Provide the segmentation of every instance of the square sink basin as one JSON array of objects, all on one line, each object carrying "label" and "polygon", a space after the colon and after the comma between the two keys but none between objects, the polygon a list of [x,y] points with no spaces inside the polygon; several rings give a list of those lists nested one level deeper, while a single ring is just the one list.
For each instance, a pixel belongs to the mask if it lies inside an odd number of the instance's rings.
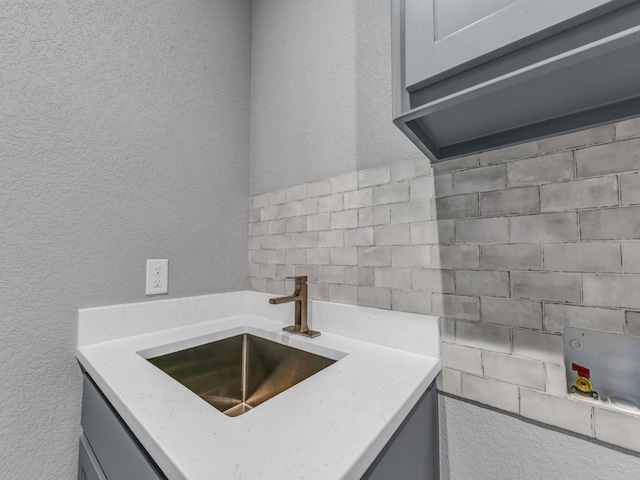
[{"label": "square sink basin", "polygon": [[260,337],[245,333],[236,336],[156,357],[147,360],[196,394],[221,412],[231,417],[236,417],[254,408],[334,363],[335,360],[277,343]]}]

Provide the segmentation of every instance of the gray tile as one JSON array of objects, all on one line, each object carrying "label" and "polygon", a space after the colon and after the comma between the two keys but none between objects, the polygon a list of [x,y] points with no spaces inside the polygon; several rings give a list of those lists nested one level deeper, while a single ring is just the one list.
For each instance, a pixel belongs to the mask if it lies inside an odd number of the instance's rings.
[{"label": "gray tile", "polygon": [[518,356],[530,358],[546,362],[557,363],[555,364],[563,363],[563,336],[558,334],[553,334],[537,331],[513,329],[513,354]]},{"label": "gray tile", "polygon": [[584,275],[583,280],[584,298],[583,303],[589,305],[619,307],[635,309],[640,309],[640,276],[636,275]]},{"label": "gray tile", "polygon": [[484,376],[498,380],[543,391],[545,390],[545,372],[543,363],[535,360],[493,352],[485,351],[483,354],[483,368]]},{"label": "gray tile", "polygon": [[583,306],[578,306],[554,304],[545,304],[544,311],[544,323],[546,331],[558,333],[563,333],[565,326],[613,332],[622,333],[625,319],[623,310],[616,310]]},{"label": "gray tile", "polygon": [[439,198],[435,199],[435,210],[433,213],[433,219],[442,220],[458,218],[478,217],[479,211],[478,194],[474,194],[458,195]]},{"label": "gray tile", "polygon": [[325,179],[319,181],[308,183],[307,192],[309,197],[318,197],[331,194],[331,187],[329,179]]},{"label": "gray tile", "polygon": [[342,211],[344,208],[344,196],[343,192],[338,194],[320,197],[318,200],[318,210],[320,213],[324,213]]},{"label": "gray tile", "polygon": [[335,193],[339,193],[352,190],[356,190],[358,187],[358,172],[352,172],[345,174],[341,175],[330,178],[331,192],[335,194]]},{"label": "gray tile", "polygon": [[410,200],[421,199],[430,199],[435,198],[435,188],[434,177],[430,176],[425,176],[409,180]]},{"label": "gray tile", "polygon": [[350,267],[348,265],[345,269],[345,284],[355,285],[362,286],[374,286],[374,267],[364,267],[354,266]]},{"label": "gray tile", "polygon": [[536,213],[540,211],[540,204],[539,191],[537,186],[515,188],[491,192],[485,192],[480,194],[480,210],[481,216],[494,216],[514,214],[532,213]]},{"label": "gray tile", "polygon": [[332,266],[322,265],[318,267],[318,282],[323,283],[327,283],[344,284],[344,266]]},{"label": "gray tile", "polygon": [[623,205],[640,204],[640,173],[635,172],[630,174],[621,175],[620,178],[621,202]]},{"label": "gray tile", "polygon": [[479,158],[480,164],[486,165],[487,164],[493,164],[518,159],[532,157],[538,155],[538,145],[537,141],[524,143],[489,151],[481,153]]},{"label": "gray tile", "polygon": [[286,218],[295,217],[297,214],[297,208],[294,202],[290,202],[292,203],[288,203],[277,205],[277,218]]},{"label": "gray tile", "polygon": [[[292,217],[285,219],[285,232],[290,233],[307,232],[307,217]],[[318,222],[314,222],[314,225],[318,225]]]},{"label": "gray tile", "polygon": [[640,336],[640,312],[628,311],[625,314],[625,333],[629,335]]},{"label": "gray tile", "polygon": [[595,407],[594,412],[594,421],[595,437],[599,440],[632,450],[637,452],[640,451],[640,437],[637,432],[640,431],[640,417],[633,415],[604,409]]},{"label": "gray tile", "polygon": [[431,220],[431,202],[428,200],[415,200],[404,203],[391,204],[391,223],[394,224],[420,222]]},{"label": "gray tile", "polygon": [[542,329],[542,305],[540,301],[519,300],[506,298],[481,297],[481,317],[483,322],[534,329]]},{"label": "gray tile", "polygon": [[412,270],[412,289],[438,293],[455,293],[455,289],[454,270],[428,269],[421,268]]},{"label": "gray tile", "polygon": [[483,269],[512,270],[540,270],[542,265],[542,259],[541,246],[534,244],[506,244],[504,245],[485,245],[481,246],[481,264]]},{"label": "gray tile", "polygon": [[297,238],[295,233],[288,233],[276,235],[277,241],[277,248],[293,248],[297,246]]},{"label": "gray tile", "polygon": [[431,297],[421,292],[406,290],[394,290],[392,292],[392,310],[423,314],[432,314],[431,305]]},{"label": "gray tile", "polygon": [[453,318],[469,320],[480,320],[480,313],[479,300],[477,297],[446,294],[432,293],[432,308],[433,314]]},{"label": "gray tile", "polygon": [[297,216],[308,215],[318,214],[318,198],[309,198],[301,201],[295,202],[297,210]]},{"label": "gray tile", "polygon": [[341,230],[333,230],[331,231],[323,231],[319,232],[318,241],[318,247],[322,248],[333,247],[344,247],[344,239],[345,231]]},{"label": "gray tile", "polygon": [[451,246],[442,245],[438,246],[432,246],[432,251],[431,255],[432,261],[433,268],[454,269],[475,269],[479,268],[479,247],[475,245],[453,245]]},{"label": "gray tile", "polygon": [[482,375],[481,350],[464,346],[448,343],[442,343],[441,348],[442,363],[443,367],[450,368],[461,371]]},{"label": "gray tile", "polygon": [[383,166],[359,171],[358,174],[358,183],[360,188],[382,185],[390,182],[390,166]]},{"label": "gray tile", "polygon": [[319,236],[318,232],[305,232],[303,233],[298,233],[296,237],[296,246],[299,248],[318,248],[318,240]]},{"label": "gray tile", "polygon": [[518,386],[507,383],[462,373],[462,385],[463,397],[468,399],[474,401],[510,412],[515,413],[519,413],[519,405]]},{"label": "gray tile", "polygon": [[460,344],[485,350],[507,353],[511,353],[511,329],[508,327],[475,322],[456,321],[456,342]]},{"label": "gray tile", "polygon": [[546,371],[546,392],[551,395],[562,397],[566,397],[567,391],[566,372],[563,364],[557,364],[545,363]]},{"label": "gray tile", "polygon": [[625,139],[640,136],[640,117],[629,119],[615,124],[616,130],[616,140]]},{"label": "gray tile", "polygon": [[640,273],[640,242],[622,242],[623,251],[624,271],[627,273]]},{"label": "gray tile", "polygon": [[257,237],[254,238],[260,238],[260,248],[263,249],[273,249],[277,248],[277,236],[275,235],[269,235],[271,236]]},{"label": "gray tile", "polygon": [[275,234],[286,233],[286,219],[281,219],[283,220],[274,220],[269,222],[268,229],[268,233],[271,235]]},{"label": "gray tile", "polygon": [[548,242],[559,241],[574,241],[578,239],[578,220],[576,212],[566,212],[562,213],[551,213],[532,215],[528,215],[510,218],[511,226],[511,242],[518,243]]},{"label": "gray tile", "polygon": [[580,224],[581,238],[590,240],[597,239],[611,239],[615,240],[640,238],[640,206],[627,207],[597,210],[580,212],[579,218]]},{"label": "gray tile", "polygon": [[544,259],[544,269],[554,271],[577,272],[609,272],[613,273],[622,272],[622,260],[620,243],[587,242],[579,243],[552,243],[543,245]]},{"label": "gray tile", "polygon": [[581,209],[603,207],[618,205],[618,188],[616,176],[603,177],[571,181],[553,184],[542,185],[540,188],[541,208],[543,212]]},{"label": "gray tile", "polygon": [[405,245],[410,244],[410,224],[399,224],[397,225],[386,225],[374,227],[374,234],[375,244],[379,246],[384,245]]},{"label": "gray tile", "polygon": [[374,268],[374,285],[377,287],[384,287],[393,289],[408,290],[411,288],[411,272],[409,269],[397,268]]},{"label": "gray tile", "polygon": [[613,141],[615,137],[615,126],[612,124],[597,127],[552,137],[539,140],[540,153],[545,153],[598,144]]},{"label": "gray tile", "polygon": [[344,208],[348,209],[366,207],[373,206],[373,188],[361,188],[361,189],[354,191],[344,193]]},{"label": "gray tile", "polygon": [[380,186],[373,187],[374,189],[374,205],[381,205],[400,202],[406,202],[409,198],[409,185],[407,181],[405,181],[398,183],[392,183]]},{"label": "gray tile", "polygon": [[372,246],[375,244],[374,239],[374,227],[363,227],[365,228],[350,229],[344,230],[345,240],[345,246]]},{"label": "gray tile", "polygon": [[303,249],[287,248],[285,252],[285,259],[286,263],[291,264],[298,265],[306,263],[306,250]]},{"label": "gray tile", "polygon": [[358,266],[391,266],[391,251],[389,246],[375,246],[373,247],[358,247]]},{"label": "gray tile", "polygon": [[511,162],[507,164],[507,178],[508,186],[513,187],[531,185],[574,179],[574,161],[572,152],[565,152],[563,153],[548,155],[522,160]]},{"label": "gray tile", "polygon": [[436,174],[445,173],[469,168],[474,167],[479,165],[479,154],[474,154],[468,156],[452,159],[435,163],[432,166],[435,175]]},{"label": "gray tile", "polygon": [[284,280],[271,279],[267,279],[267,292],[272,294],[279,295],[286,295],[285,284]]},{"label": "gray tile", "polygon": [[391,309],[391,290],[387,288],[372,287],[364,286],[357,286],[358,300],[358,305],[376,308]]},{"label": "gray tile", "polygon": [[390,205],[381,205],[383,206],[369,207],[359,209],[359,226],[362,227],[378,225],[389,224],[390,222]]},{"label": "gray tile", "polygon": [[508,297],[510,288],[509,283],[509,276],[508,272],[485,271],[461,270],[456,270],[455,275],[456,293],[464,295],[486,295],[494,297]]},{"label": "gray tile", "polygon": [[277,218],[277,208],[276,204],[271,206],[263,207],[260,210],[260,219],[261,221],[265,221],[272,220]]},{"label": "gray tile", "polygon": [[440,221],[434,221],[414,223],[410,224],[410,244],[446,244],[453,243],[455,239],[455,220],[444,220]]},{"label": "gray tile", "polygon": [[479,167],[453,173],[453,186],[455,194],[461,194],[479,192],[502,189],[506,187],[506,164]]},{"label": "gray tile", "polygon": [[587,404],[562,398],[552,396],[547,394],[526,389],[520,389],[520,399],[521,415],[528,418],[545,423],[567,429],[591,437],[593,436],[592,419],[592,406]]},{"label": "gray tile", "polygon": [[330,263],[333,265],[345,265],[343,266],[351,265],[357,265],[357,247],[341,247],[339,248],[330,248]]},{"label": "gray tile", "polygon": [[287,188],[286,193],[286,201],[291,202],[304,199],[308,197],[307,188],[308,184],[299,185]]},{"label": "gray tile", "polygon": [[322,214],[311,215],[306,217],[307,221],[307,225],[306,227],[308,231],[328,230],[330,227],[331,214],[327,213],[320,213]]},{"label": "gray tile", "polygon": [[612,173],[618,173],[638,170],[638,165],[640,165],[640,138],[635,138],[629,140],[621,141],[608,144],[581,149],[576,151],[576,155],[577,177],[584,177],[597,176]]},{"label": "gray tile", "polygon": [[445,174],[435,175],[434,178],[434,188],[436,197],[448,196],[453,195],[453,176],[450,172]]},{"label": "gray tile", "polygon": [[267,280],[262,278],[249,278],[248,281],[248,286],[249,290],[253,291],[266,292],[267,290]]},{"label": "gray tile", "polygon": [[358,304],[357,286],[331,284],[329,287],[329,298],[331,302],[341,303],[346,304]]},{"label": "gray tile", "polygon": [[441,391],[454,395],[462,397],[462,376],[461,372],[447,368],[443,368],[440,373],[440,381],[441,385],[438,387]]},{"label": "gray tile", "polygon": [[563,302],[577,303],[580,302],[580,276],[571,274],[557,273],[525,272],[511,272],[511,286],[512,296],[516,298],[535,299]]},{"label": "gray tile", "polygon": [[330,249],[326,248],[311,248],[306,250],[306,263],[314,265],[330,265]]},{"label": "gray tile", "polygon": [[356,228],[358,225],[358,210],[348,210],[341,212],[334,212],[330,214],[331,216],[330,225],[331,229],[339,229]]},{"label": "gray tile", "polygon": [[456,241],[460,243],[504,243],[509,241],[509,222],[507,217],[501,218],[468,219],[460,220],[456,220]]},{"label": "gray tile", "polygon": [[395,182],[411,178],[432,174],[431,163],[426,157],[421,156],[401,161],[392,165],[391,166],[391,180]]},{"label": "gray tile", "polygon": [[391,246],[391,267],[399,267],[426,268],[431,266],[431,250],[429,246]]},{"label": "gray tile", "polygon": [[264,194],[257,195],[253,197],[252,207],[255,208],[259,208],[264,207],[269,205],[269,203],[270,193],[262,193]]}]

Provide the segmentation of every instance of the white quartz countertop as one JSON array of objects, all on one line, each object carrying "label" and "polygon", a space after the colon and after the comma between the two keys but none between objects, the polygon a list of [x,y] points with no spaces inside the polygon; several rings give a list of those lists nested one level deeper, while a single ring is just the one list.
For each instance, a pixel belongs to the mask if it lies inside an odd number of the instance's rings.
[{"label": "white quartz countertop", "polygon": [[[324,331],[320,337],[311,339],[282,332],[284,321],[248,313],[78,346],[77,353],[79,361],[145,448],[170,480],[241,479],[303,479],[308,480],[359,479],[434,379],[440,369],[437,349],[431,356],[382,345]],[[227,417],[144,359],[240,334],[251,333],[297,348],[337,359],[336,363],[238,417]],[[316,329],[321,323],[321,312],[316,314]]]}]

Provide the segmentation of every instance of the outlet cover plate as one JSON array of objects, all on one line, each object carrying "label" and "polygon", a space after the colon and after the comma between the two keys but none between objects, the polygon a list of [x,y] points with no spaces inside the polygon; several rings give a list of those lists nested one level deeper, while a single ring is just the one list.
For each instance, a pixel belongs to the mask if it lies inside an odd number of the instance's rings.
[{"label": "outlet cover plate", "polygon": [[146,295],[164,294],[168,293],[168,259],[147,259],[146,270]]}]

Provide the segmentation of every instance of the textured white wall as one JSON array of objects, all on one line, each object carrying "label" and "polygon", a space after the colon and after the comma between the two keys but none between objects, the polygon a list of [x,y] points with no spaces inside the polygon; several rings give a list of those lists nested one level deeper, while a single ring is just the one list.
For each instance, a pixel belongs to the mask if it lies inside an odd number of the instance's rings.
[{"label": "textured white wall", "polygon": [[385,1],[359,0],[253,0],[252,22],[251,193],[257,194],[381,164],[420,153],[391,122],[390,4]]},{"label": "textured white wall", "polygon": [[0,17],[0,352],[0,476],[3,480],[75,478],[82,376],[74,358],[78,307],[144,300],[145,258],[170,258],[170,297],[243,289],[246,285],[246,203],[249,173],[250,0],[220,0],[69,2],[62,0],[2,2]]},{"label": "textured white wall", "polygon": [[628,480],[637,478],[640,470],[640,455],[631,455],[597,443],[546,428],[485,408],[448,397],[440,396],[440,426],[441,480],[537,480],[541,479],[564,480],[602,479],[617,480]]}]

